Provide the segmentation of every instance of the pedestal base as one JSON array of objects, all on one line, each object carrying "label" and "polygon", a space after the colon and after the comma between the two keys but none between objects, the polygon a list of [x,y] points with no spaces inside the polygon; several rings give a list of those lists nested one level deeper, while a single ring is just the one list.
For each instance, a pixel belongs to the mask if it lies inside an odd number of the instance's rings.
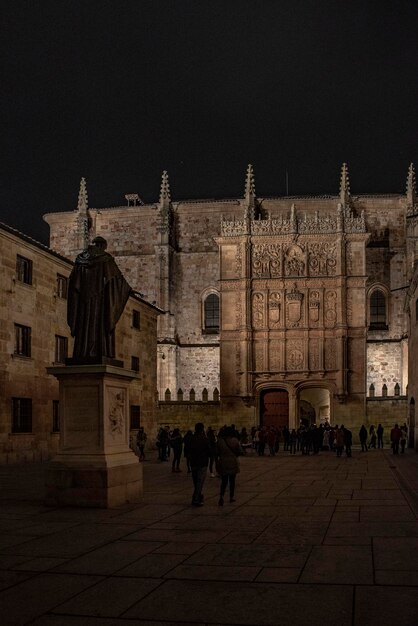
[{"label": "pedestal base", "polygon": [[129,384],[139,374],[108,364],[103,363],[91,365],[77,365],[48,368],[48,373],[58,377],[60,388],[60,414],[61,421],[59,453],[50,461],[46,474],[46,504],[54,506],[104,507],[116,507],[139,499],[143,488],[142,466],[129,446]]},{"label": "pedestal base", "polygon": [[110,467],[95,467],[83,463],[79,467],[60,462],[54,459],[49,465],[46,475],[46,505],[51,506],[70,506],[108,508],[120,506],[128,502],[138,501],[142,493],[143,485],[143,477],[142,466],[135,457],[136,461],[128,465],[118,465]]}]

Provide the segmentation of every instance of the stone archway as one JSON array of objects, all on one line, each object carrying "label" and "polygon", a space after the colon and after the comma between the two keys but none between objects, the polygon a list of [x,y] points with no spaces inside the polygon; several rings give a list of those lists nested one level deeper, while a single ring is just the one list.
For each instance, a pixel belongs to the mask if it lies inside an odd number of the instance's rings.
[{"label": "stone archway", "polygon": [[331,422],[331,399],[329,390],[324,387],[311,387],[301,389],[299,393],[299,420],[306,424],[315,423],[318,425]]},{"label": "stone archway", "polygon": [[281,429],[285,426],[289,427],[289,395],[287,390],[278,388],[260,391],[260,426],[274,426]]}]

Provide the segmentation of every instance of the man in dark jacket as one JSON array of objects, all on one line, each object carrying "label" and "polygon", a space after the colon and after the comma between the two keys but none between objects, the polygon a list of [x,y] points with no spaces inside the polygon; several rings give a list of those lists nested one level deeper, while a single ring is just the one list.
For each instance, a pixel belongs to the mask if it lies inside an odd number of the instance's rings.
[{"label": "man in dark jacket", "polygon": [[203,506],[203,496],[202,491],[206,476],[209,459],[211,453],[209,440],[207,438],[204,431],[204,424],[199,422],[195,424],[195,432],[190,441],[190,461],[194,490],[192,498],[192,506]]}]

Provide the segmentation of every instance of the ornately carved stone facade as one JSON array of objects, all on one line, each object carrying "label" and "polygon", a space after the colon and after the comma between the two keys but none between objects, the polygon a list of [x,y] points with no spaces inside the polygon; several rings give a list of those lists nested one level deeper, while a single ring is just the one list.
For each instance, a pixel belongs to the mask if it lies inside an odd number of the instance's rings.
[{"label": "ornately carved stone facade", "polygon": [[[347,169],[343,165],[338,196],[263,198],[256,196],[252,167],[248,167],[244,199],[171,202],[167,173],[163,174],[159,203],[143,205],[136,195],[128,195],[128,206],[100,209],[89,209],[83,182],[77,211],[70,213],[51,213],[45,216],[51,231],[50,246],[73,259],[91,236],[103,234],[130,284],[167,312],[159,318],[158,343],[158,383],[161,402],[169,389],[173,400],[181,389],[185,400],[192,391],[199,399],[220,389],[221,401],[220,421],[234,420],[236,424],[252,425],[264,420],[297,424],[300,418],[342,422],[355,426],[370,419],[390,423],[394,418],[404,421],[407,413],[408,356],[407,317],[404,306],[418,235],[414,230],[415,176],[411,165],[405,195],[351,195]],[[207,323],[207,303],[213,304],[220,296],[220,328]]]}]

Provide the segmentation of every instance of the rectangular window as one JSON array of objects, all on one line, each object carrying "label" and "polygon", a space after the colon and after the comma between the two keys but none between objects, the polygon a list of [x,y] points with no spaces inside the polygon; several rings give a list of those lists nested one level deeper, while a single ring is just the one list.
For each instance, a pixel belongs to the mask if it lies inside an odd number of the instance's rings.
[{"label": "rectangular window", "polygon": [[55,338],[55,363],[65,363],[65,359],[67,358],[68,354],[68,341],[67,337],[56,335]]},{"label": "rectangular window", "polygon": [[59,405],[59,401],[57,400],[53,400],[52,411],[53,409],[52,416],[52,432],[56,433],[60,432],[60,420]]},{"label": "rectangular window", "polygon": [[32,400],[28,398],[12,398],[12,433],[32,433]]},{"label": "rectangular window", "polygon": [[140,312],[136,310],[133,310],[132,313],[132,322],[133,328],[140,329]]},{"label": "rectangular window", "polygon": [[140,366],[140,364],[139,357],[135,356],[132,356],[131,359],[131,369],[134,371],[139,372]]},{"label": "rectangular window", "polygon": [[16,270],[17,280],[20,282],[31,285],[32,283],[32,261],[22,256],[17,255],[16,266]]},{"label": "rectangular window", "polygon": [[130,428],[131,430],[140,428],[140,406],[138,405],[131,405],[130,410]]},{"label": "rectangular window", "polygon": [[67,277],[63,276],[64,275],[57,274],[57,297],[64,299],[67,299],[68,289],[68,281]]},{"label": "rectangular window", "polygon": [[31,356],[31,328],[23,325],[15,324],[15,345],[14,354],[17,355],[29,357]]}]

